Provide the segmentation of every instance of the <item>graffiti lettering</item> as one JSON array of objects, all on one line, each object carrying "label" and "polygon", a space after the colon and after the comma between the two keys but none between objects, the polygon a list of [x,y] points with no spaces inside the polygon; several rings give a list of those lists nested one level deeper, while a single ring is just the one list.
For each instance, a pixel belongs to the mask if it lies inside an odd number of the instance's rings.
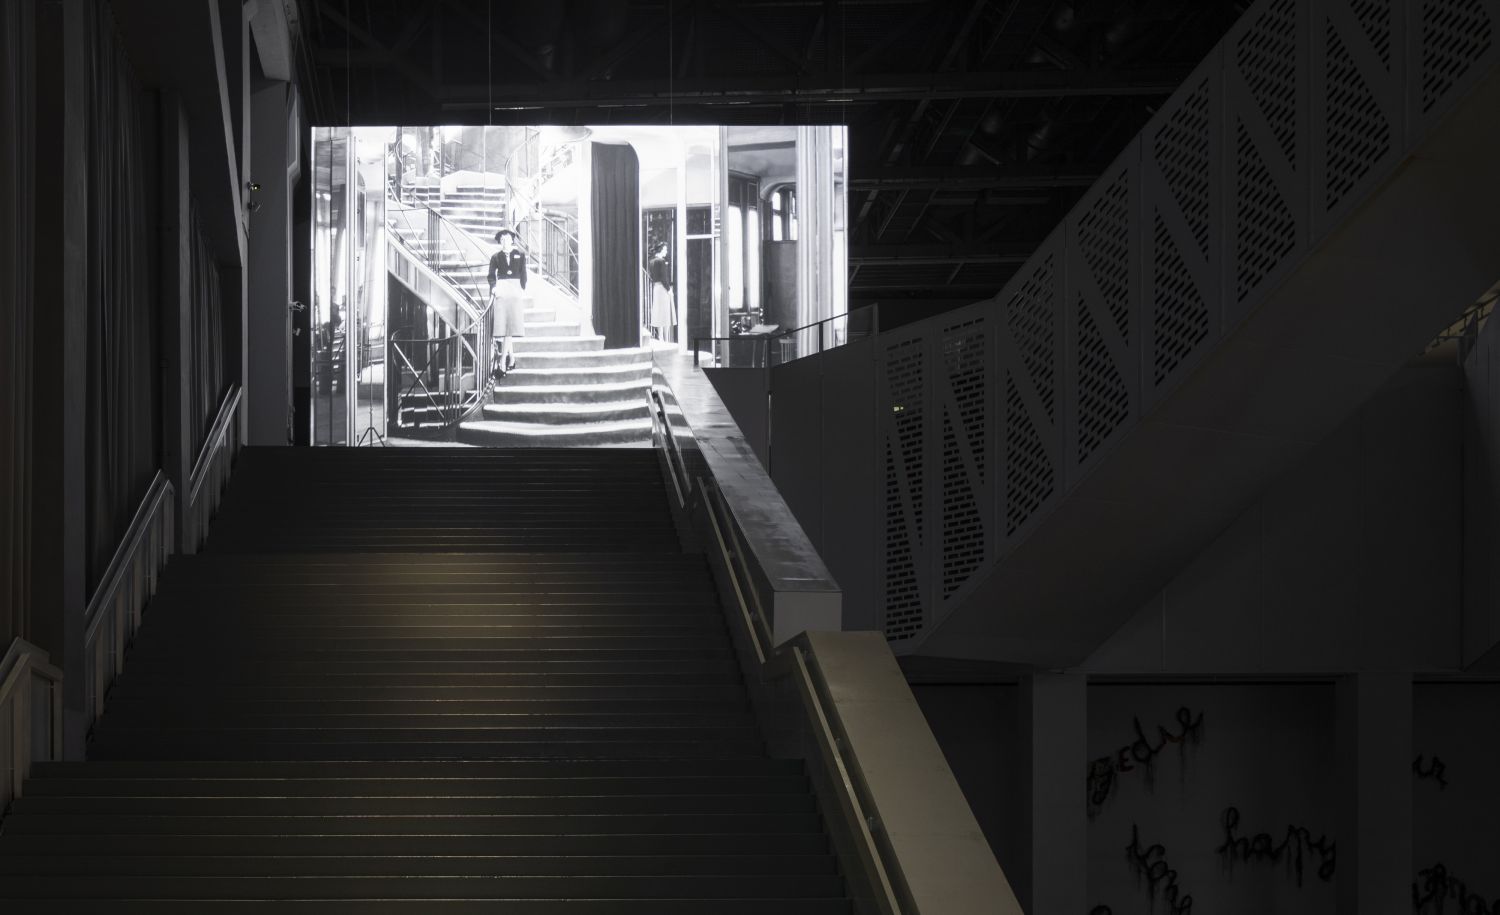
[{"label": "graffiti lettering", "polygon": [[1191,895],[1183,893],[1177,883],[1178,872],[1170,867],[1166,860],[1166,848],[1159,843],[1142,848],[1138,825],[1132,825],[1132,842],[1126,849],[1129,862],[1138,879],[1146,879],[1148,895],[1154,904],[1159,890],[1162,899],[1166,904],[1169,915],[1187,915],[1191,914],[1193,900]]},{"label": "graffiti lettering", "polygon": [[1315,839],[1308,828],[1289,824],[1279,845],[1269,833],[1259,833],[1248,837],[1237,835],[1241,814],[1235,806],[1227,807],[1222,816],[1225,838],[1217,850],[1228,866],[1237,861],[1275,863],[1285,861],[1286,866],[1295,874],[1297,885],[1302,887],[1304,874],[1304,856],[1320,858],[1316,873],[1321,880],[1328,881],[1333,877],[1336,863],[1334,843],[1324,834]]},{"label": "graffiti lettering", "polygon": [[1431,905],[1431,911],[1439,915],[1446,911],[1446,901],[1451,900],[1456,901],[1458,915],[1500,915],[1500,897],[1488,903],[1477,894],[1471,892],[1464,881],[1449,874],[1444,864],[1436,863],[1431,867],[1418,871],[1418,881],[1412,884],[1414,910],[1418,913],[1426,912]]},{"label": "graffiti lettering", "polygon": [[1095,816],[1117,788],[1120,774],[1142,768],[1148,787],[1153,783],[1154,776],[1153,765],[1157,756],[1170,744],[1176,744],[1181,751],[1187,743],[1196,744],[1201,737],[1204,716],[1201,711],[1195,715],[1188,707],[1180,707],[1176,713],[1176,729],[1171,729],[1165,725],[1158,724],[1154,741],[1148,738],[1138,716],[1132,719],[1136,739],[1109,755],[1096,758],[1090,763],[1086,778],[1087,809],[1090,817]]},{"label": "graffiti lettering", "polygon": [[1425,755],[1418,755],[1414,761],[1412,766],[1414,774],[1420,779],[1432,779],[1437,781],[1440,790],[1446,789],[1448,782],[1445,774],[1446,766],[1440,757],[1433,755],[1430,764],[1424,764]]}]

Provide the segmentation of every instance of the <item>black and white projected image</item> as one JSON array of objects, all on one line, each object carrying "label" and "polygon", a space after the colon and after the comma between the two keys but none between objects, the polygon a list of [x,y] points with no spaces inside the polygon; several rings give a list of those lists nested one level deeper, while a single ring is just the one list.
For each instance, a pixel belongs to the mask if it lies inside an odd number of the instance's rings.
[{"label": "black and white projected image", "polygon": [[315,162],[312,315],[313,441],[320,444],[645,445],[651,440],[647,396],[654,353],[698,354],[703,364],[731,367],[779,359],[799,328],[814,324],[818,333],[842,334],[845,299],[845,128],[836,126],[615,126],[457,126],[317,128],[314,137]]}]

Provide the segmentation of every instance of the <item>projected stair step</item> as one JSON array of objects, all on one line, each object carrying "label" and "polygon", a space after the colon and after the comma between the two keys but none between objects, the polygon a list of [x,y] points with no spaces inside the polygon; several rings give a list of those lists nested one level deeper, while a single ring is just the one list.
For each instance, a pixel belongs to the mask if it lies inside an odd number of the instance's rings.
[{"label": "projected stair step", "polygon": [[[496,912],[529,915],[849,915],[853,910],[803,764],[770,757],[749,704],[712,577],[702,555],[685,551],[670,515],[658,458],[650,449],[248,449],[242,454],[203,551],[170,562],[88,744],[88,762],[40,763],[0,829],[0,910],[6,913],[399,912]],[[569,406],[503,404],[492,410],[541,417]],[[629,365],[627,356],[603,356],[605,365]]]}]

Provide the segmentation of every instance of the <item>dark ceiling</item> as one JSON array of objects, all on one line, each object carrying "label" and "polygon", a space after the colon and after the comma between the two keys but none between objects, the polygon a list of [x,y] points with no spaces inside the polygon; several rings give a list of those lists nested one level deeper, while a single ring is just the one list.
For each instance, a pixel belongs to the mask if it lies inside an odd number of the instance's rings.
[{"label": "dark ceiling", "polygon": [[301,78],[312,118],[318,124],[559,123],[847,123],[850,127],[851,307],[880,301],[897,320],[992,296],[1172,90],[1220,38],[1250,0],[487,0],[299,0]]}]

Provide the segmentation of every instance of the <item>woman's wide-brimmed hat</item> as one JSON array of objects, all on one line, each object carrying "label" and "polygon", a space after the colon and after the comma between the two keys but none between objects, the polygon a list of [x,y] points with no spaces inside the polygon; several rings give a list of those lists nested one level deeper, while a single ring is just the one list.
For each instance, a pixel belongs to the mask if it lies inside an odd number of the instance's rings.
[{"label": "woman's wide-brimmed hat", "polygon": [[513,242],[519,242],[519,238],[516,232],[509,228],[501,228],[494,234],[494,239],[496,243],[500,243],[503,236],[510,236]]}]

